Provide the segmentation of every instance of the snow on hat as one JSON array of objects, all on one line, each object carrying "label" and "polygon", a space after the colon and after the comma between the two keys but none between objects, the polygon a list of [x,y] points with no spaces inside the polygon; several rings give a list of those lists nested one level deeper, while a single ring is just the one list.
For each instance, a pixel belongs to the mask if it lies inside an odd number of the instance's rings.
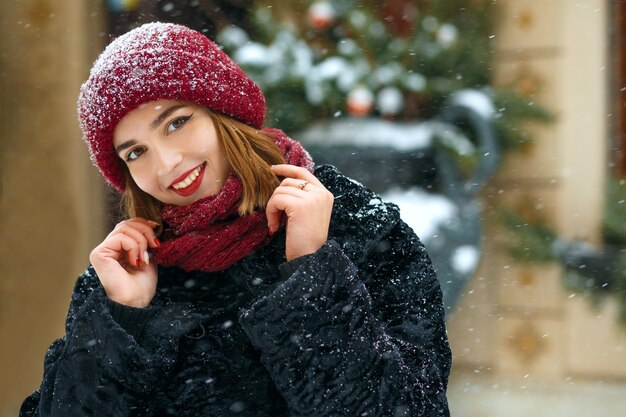
[{"label": "snow on hat", "polygon": [[78,102],[78,115],[83,137],[89,148],[92,162],[98,167],[108,182],[123,193],[125,187],[124,178],[113,144],[112,134],[118,122],[129,112],[144,103],[160,99],[182,100],[199,104],[237,119],[256,128],[262,127],[266,110],[265,99],[259,87],[214,43],[201,33],[180,25],[156,22],[143,25],[121,36],[108,45],[93,65],[89,77],[81,87]]}]

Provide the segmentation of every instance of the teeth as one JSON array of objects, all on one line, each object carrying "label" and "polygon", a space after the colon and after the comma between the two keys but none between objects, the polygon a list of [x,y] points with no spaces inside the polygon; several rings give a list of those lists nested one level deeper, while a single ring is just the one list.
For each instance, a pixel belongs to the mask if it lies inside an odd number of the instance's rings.
[{"label": "teeth", "polygon": [[183,180],[178,183],[174,184],[173,187],[178,190],[183,189],[190,185],[198,176],[201,170],[201,167],[198,167],[192,172]]}]

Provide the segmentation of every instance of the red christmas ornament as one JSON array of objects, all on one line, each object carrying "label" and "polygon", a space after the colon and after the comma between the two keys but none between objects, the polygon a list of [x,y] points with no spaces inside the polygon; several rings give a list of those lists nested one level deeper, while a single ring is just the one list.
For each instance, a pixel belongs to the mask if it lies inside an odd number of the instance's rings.
[{"label": "red christmas ornament", "polygon": [[325,1],[321,1],[313,4],[309,7],[307,15],[310,25],[318,29],[324,29],[331,25],[336,17],[336,13],[334,9],[331,4]]},{"label": "red christmas ornament", "polygon": [[373,107],[374,99],[373,93],[366,87],[362,86],[358,86],[348,94],[346,106],[349,113],[355,117],[364,117],[371,113]]}]

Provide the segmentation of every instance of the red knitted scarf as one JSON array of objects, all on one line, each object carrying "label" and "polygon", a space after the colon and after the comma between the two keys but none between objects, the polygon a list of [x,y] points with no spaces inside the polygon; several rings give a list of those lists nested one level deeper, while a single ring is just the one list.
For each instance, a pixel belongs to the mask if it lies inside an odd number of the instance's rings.
[{"label": "red knitted scarf", "polygon": [[[269,241],[267,221],[264,209],[242,217],[237,214],[242,192],[242,183],[236,175],[231,174],[218,194],[198,200],[186,206],[165,205],[160,213],[167,227],[161,237],[162,243],[160,247],[153,249],[151,259],[158,264],[166,266],[177,266],[186,271],[200,270],[209,272],[226,269]],[[262,130],[272,136],[284,155],[287,163],[304,167],[313,173],[314,165],[309,154],[299,143],[287,137],[282,131],[275,129]]]}]

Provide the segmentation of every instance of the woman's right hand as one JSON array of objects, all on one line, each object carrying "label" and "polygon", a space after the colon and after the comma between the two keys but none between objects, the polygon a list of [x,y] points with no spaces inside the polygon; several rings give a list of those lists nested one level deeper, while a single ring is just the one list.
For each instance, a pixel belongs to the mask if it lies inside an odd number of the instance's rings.
[{"label": "woman's right hand", "polygon": [[136,217],[118,223],[104,241],[92,251],[89,258],[101,282],[108,297],[118,303],[133,307],[148,307],[156,292],[157,276],[157,266],[149,262],[147,249],[160,245],[155,238],[154,228],[159,224],[142,218]]}]

